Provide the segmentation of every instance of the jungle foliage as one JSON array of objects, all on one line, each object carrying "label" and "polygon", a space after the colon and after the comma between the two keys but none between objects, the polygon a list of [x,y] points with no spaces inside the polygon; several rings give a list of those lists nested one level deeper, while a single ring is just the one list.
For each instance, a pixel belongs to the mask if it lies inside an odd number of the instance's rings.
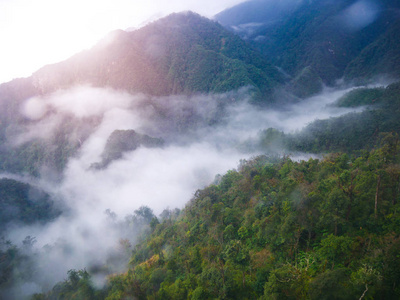
[{"label": "jungle foliage", "polygon": [[45,223],[59,216],[61,212],[55,205],[49,194],[38,188],[26,183],[23,183],[12,179],[4,178],[0,180],[0,235],[11,223],[19,223],[28,225],[36,223]]},{"label": "jungle foliage", "polygon": [[[400,142],[398,134],[386,133],[381,136],[379,146],[358,156],[339,153],[330,154],[321,160],[315,159],[297,162],[287,158],[259,156],[247,161],[242,161],[238,168],[216,178],[215,183],[197,192],[180,214],[152,220],[152,225],[147,238],[134,247],[127,272],[110,276],[107,287],[99,294],[84,299],[125,299],[132,297],[139,299],[356,299],[397,299],[400,295],[400,268],[398,256],[400,249],[400,167]],[[85,275],[80,278],[83,288],[87,279]],[[72,290],[77,294],[81,289],[78,284]],[[42,299],[53,299],[42,295]]]},{"label": "jungle foliage", "polygon": [[260,133],[259,147],[265,151],[269,151],[279,149],[287,149],[290,151],[296,151],[317,153],[340,152],[356,152],[365,149],[370,150],[378,143],[381,133],[386,132],[400,132],[400,83],[398,82],[390,85],[385,88],[361,88],[353,90],[342,97],[333,105],[348,107],[364,106],[363,112],[353,112],[342,116],[319,120],[314,121],[298,132],[286,134],[275,129],[271,128],[264,130]]},{"label": "jungle foliage", "polygon": [[[304,68],[311,67],[326,85],[334,85],[336,80],[344,77],[345,81],[367,82],[376,76],[384,74],[395,77],[399,76],[399,27],[398,15],[399,3],[394,0],[370,1],[343,0],[331,1],[327,0],[315,1],[280,1],[278,4],[267,0],[253,0],[240,4],[217,15],[217,19],[228,28],[235,28],[235,33],[247,40],[269,58],[273,64],[280,67],[294,78],[303,72]],[[362,26],[358,26],[356,15],[347,19],[351,10],[358,5],[363,5],[366,10],[375,16]]]}]

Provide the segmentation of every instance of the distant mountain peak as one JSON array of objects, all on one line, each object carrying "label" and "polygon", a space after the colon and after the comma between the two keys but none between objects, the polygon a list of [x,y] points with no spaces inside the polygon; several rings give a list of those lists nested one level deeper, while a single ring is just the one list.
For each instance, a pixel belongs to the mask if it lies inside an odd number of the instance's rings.
[{"label": "distant mountain peak", "polygon": [[238,37],[228,31],[216,22],[189,11],[175,13],[151,23],[137,30],[130,32],[120,30],[112,31],[101,41],[91,49],[81,52],[62,62],[44,67],[33,74],[32,79],[33,84],[40,94],[47,94],[59,89],[64,89],[76,85],[90,85],[98,87],[108,87],[125,90],[132,93],[143,93],[153,95],[160,95],[223,92],[234,90],[244,86],[253,86],[257,95],[261,96],[271,92],[272,88],[282,80],[278,71],[270,65],[268,61]]}]

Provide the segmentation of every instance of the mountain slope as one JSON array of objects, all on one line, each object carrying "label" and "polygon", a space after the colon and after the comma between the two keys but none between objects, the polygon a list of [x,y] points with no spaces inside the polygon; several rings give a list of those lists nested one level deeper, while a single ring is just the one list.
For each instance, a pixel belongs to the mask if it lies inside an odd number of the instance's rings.
[{"label": "mountain slope", "polygon": [[[324,83],[331,85],[338,79],[342,77],[346,68],[352,60],[356,59],[364,49],[373,43],[377,43],[383,35],[392,36],[387,33],[399,17],[398,13],[400,6],[398,2],[389,0],[384,1],[362,0],[354,1],[342,0],[336,1],[323,0],[319,1],[303,1],[295,2],[292,10],[278,10],[276,19],[273,23],[274,26],[270,26],[270,18],[263,21],[256,18],[258,25],[247,30],[236,31],[239,35],[251,40],[252,44],[263,52],[273,63],[282,68],[291,75],[295,76],[302,72],[304,68],[310,67],[323,79]],[[227,24],[228,28],[243,29],[247,27],[240,22],[251,20],[230,13],[234,8],[218,15],[215,18],[223,24]],[[266,1],[254,0],[247,3],[247,10],[241,13],[252,17],[255,12],[249,3],[259,4],[256,9],[265,11],[264,16],[268,15],[274,7],[270,4],[275,1]],[[398,67],[391,67],[384,61],[386,67],[378,68],[373,71],[380,72],[388,72],[394,75],[398,74]],[[383,44],[379,50],[383,53],[390,53],[391,45],[396,41]],[[353,76],[363,77],[363,73],[347,73]],[[227,15],[231,16],[228,23],[225,19]],[[367,66],[370,61],[365,61]]]},{"label": "mountain slope", "polygon": [[366,77],[370,78],[378,74],[389,74],[398,78],[400,77],[400,39],[399,35],[400,29],[400,21],[397,21],[383,34],[375,41],[366,47],[347,67],[344,74],[345,78],[349,79]]},{"label": "mountain slope", "polygon": [[153,138],[147,135],[143,135],[138,133],[133,130],[114,130],[108,139],[102,154],[101,157],[102,158],[101,162],[93,164],[91,168],[99,169],[107,167],[112,161],[120,159],[124,153],[135,150],[140,147],[151,148],[158,148],[163,146],[164,142],[162,139],[157,138]]},{"label": "mountain slope", "polygon": [[263,152],[272,153],[278,149],[289,149],[296,152],[327,153],[338,152],[342,152],[355,154],[363,150],[371,150],[374,146],[378,144],[381,138],[389,133],[398,135],[400,132],[400,82],[396,82],[384,88],[361,88],[352,90],[339,99],[335,105],[351,107],[359,107],[363,106],[365,109],[359,112],[352,112],[336,117],[332,117],[328,119],[317,119],[306,126],[301,130],[297,132],[285,134],[277,130],[270,128],[260,133],[260,147]]},{"label": "mountain slope", "polygon": [[6,178],[0,178],[0,233],[3,234],[6,226],[12,223],[32,224],[37,223],[45,223],[59,216],[61,212],[55,206],[53,201],[49,195],[42,190],[29,184]]},{"label": "mountain slope", "polygon": [[25,100],[39,95],[41,102],[47,95],[60,90],[66,90],[77,85],[85,85],[109,88],[135,93],[142,93],[152,96],[165,96],[177,94],[214,93],[221,93],[249,86],[253,99],[264,103],[270,101],[273,88],[283,81],[278,70],[270,65],[264,57],[235,35],[225,29],[217,23],[193,13],[187,12],[168,16],[133,32],[117,31],[113,32],[90,50],[83,51],[64,61],[43,67],[28,78],[17,79],[0,85],[0,170],[16,173],[27,172],[37,176],[43,164],[59,172],[63,169],[69,157],[75,153],[87,136],[87,127],[93,128],[100,121],[94,117],[83,120],[76,120],[69,114],[49,140],[38,139],[16,146],[11,141],[27,127],[39,123],[40,119],[31,120],[21,113]]},{"label": "mountain slope", "polygon": [[244,38],[249,39],[256,37],[257,32],[276,26],[286,18],[296,11],[303,1],[299,0],[295,1],[291,0],[274,1],[268,0],[255,0],[251,1],[246,1],[225,10],[217,14],[214,18],[225,27],[231,28]]},{"label": "mountain slope", "polygon": [[[260,156],[248,161],[242,161],[238,169],[229,171],[213,184],[197,192],[178,217],[167,213],[159,220],[154,216],[150,223],[151,233],[134,247],[127,272],[110,276],[108,284],[99,294],[99,298],[89,294],[85,299],[121,299],[133,297],[140,299],[356,299],[362,294],[372,299],[397,299],[400,295],[399,261],[398,254],[400,249],[399,228],[399,164],[398,135],[388,135],[382,142],[382,147],[352,159],[347,154],[333,154],[320,161],[316,159],[298,162],[286,158],[280,159]],[[75,285],[71,279],[60,283],[42,299],[52,299],[64,295],[83,295],[91,284],[89,278],[76,278]]]},{"label": "mountain slope", "polygon": [[61,63],[47,66],[32,75],[34,84],[42,93],[46,93],[75,84],[92,84],[96,86],[107,86],[132,92],[140,92],[153,95],[166,95],[182,93],[205,92],[223,92],[250,85],[254,86],[259,95],[265,95],[281,80],[278,72],[260,55],[249,47],[241,39],[227,31],[223,27],[216,23],[191,12],[177,14],[173,14],[136,31],[130,32],[118,31],[111,34],[107,39],[90,50],[81,53]]}]

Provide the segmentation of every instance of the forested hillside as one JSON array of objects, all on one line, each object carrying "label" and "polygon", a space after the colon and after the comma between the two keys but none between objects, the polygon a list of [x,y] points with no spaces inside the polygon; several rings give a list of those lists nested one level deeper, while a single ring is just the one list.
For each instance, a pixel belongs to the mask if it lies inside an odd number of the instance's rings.
[{"label": "forested hillside", "polygon": [[156,21],[140,29],[130,32],[120,30],[111,33],[91,49],[83,51],[60,63],[45,66],[28,78],[17,79],[0,85],[0,170],[15,173],[26,172],[36,177],[44,167],[61,174],[68,159],[76,153],[89,134],[99,123],[99,118],[86,118],[80,121],[70,114],[63,115],[60,124],[51,136],[16,143],[13,139],[24,132],[27,126],[34,126],[54,112],[50,111],[46,115],[33,116],[25,114],[26,101],[34,97],[40,98],[39,102],[44,103],[46,98],[79,86],[89,86],[112,89],[133,94],[143,93],[148,96],[191,95],[201,93],[222,93],[247,88],[251,101],[261,104],[269,104],[274,101],[272,95],[275,88],[283,83],[283,76],[263,56],[238,37],[227,30],[217,23],[192,12],[171,15]]},{"label": "forested hillside", "polygon": [[46,295],[37,295],[35,299],[73,299],[121,299],[129,297],[144,299],[359,299],[396,299],[400,296],[399,251],[399,201],[400,170],[398,166],[400,157],[398,134],[381,134],[379,147],[356,157],[341,153],[331,154],[321,160],[313,159],[297,162],[290,159],[260,156],[248,161],[242,161],[237,170],[232,170],[216,179],[214,184],[196,192],[194,197],[179,215],[165,215],[160,219],[153,217],[150,223],[151,233],[134,248],[128,271],[122,274],[110,276],[106,289],[96,293],[91,287],[89,274],[84,271],[71,273],[69,278]]},{"label": "forested hillside", "polygon": [[253,0],[239,5],[220,13],[216,17],[222,24],[248,40],[275,64],[294,77],[301,73],[304,68],[311,68],[322,79],[325,84],[334,85],[336,80],[345,75],[346,80],[358,79],[361,83],[378,75],[387,75],[398,76],[398,56],[397,30],[399,3],[391,0],[377,1],[352,0],[328,1],[298,1],[289,5],[284,1],[280,5],[268,0]]},{"label": "forested hillside", "polygon": [[400,62],[399,38],[398,33],[400,29],[400,23],[397,19],[385,33],[381,35],[378,39],[363,49],[359,56],[355,59],[346,67],[345,74],[345,78],[373,78],[374,75],[379,74],[389,74],[397,78],[400,76],[398,67]]},{"label": "forested hillside", "polygon": [[49,194],[38,188],[25,183],[20,182],[16,180],[5,178],[0,178],[0,235],[4,233],[4,232],[11,223],[17,220],[21,223],[26,224],[31,224],[39,222],[43,222],[44,223],[56,218],[60,214],[60,210],[54,206],[54,202],[51,198]]},{"label": "forested hillside", "polygon": [[345,107],[364,107],[365,109],[361,112],[354,112],[338,117],[314,121],[301,130],[295,133],[285,134],[272,128],[267,129],[260,133],[260,140],[259,145],[263,151],[270,151],[287,149],[294,151],[320,153],[326,153],[340,151],[351,153],[363,150],[370,150],[379,140],[380,133],[387,132],[400,132],[400,113],[399,109],[400,93],[400,83],[394,83],[385,88],[361,88],[353,90],[339,99],[334,105]]},{"label": "forested hillside", "polygon": [[225,29],[217,23],[193,13],[174,14],[154,22],[138,30],[130,32],[118,31],[110,33],[103,41],[92,49],[81,53],[61,63],[44,67],[33,75],[34,86],[44,93],[50,92],[76,84],[92,84],[96,86],[109,87],[126,90],[133,93],[141,92],[152,95],[164,95],[199,92],[225,92],[245,86],[253,86],[258,97],[271,94],[271,89],[282,81],[281,76],[275,68],[261,55],[248,46],[245,42]]}]

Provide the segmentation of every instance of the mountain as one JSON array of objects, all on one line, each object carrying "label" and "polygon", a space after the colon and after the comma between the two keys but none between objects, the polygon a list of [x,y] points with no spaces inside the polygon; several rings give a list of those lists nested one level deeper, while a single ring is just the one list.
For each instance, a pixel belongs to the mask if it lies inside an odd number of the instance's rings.
[{"label": "mountain", "polygon": [[353,78],[371,78],[377,74],[388,74],[397,78],[400,78],[400,38],[398,32],[400,32],[400,20],[397,20],[391,27],[375,41],[363,49],[359,55],[346,66],[344,77],[349,80]]},{"label": "mountain", "polygon": [[243,41],[216,23],[191,12],[169,15],[134,32],[117,31],[113,32],[100,43],[90,50],[82,52],[67,60],[57,64],[47,66],[34,73],[32,77],[34,87],[42,93],[48,93],[61,88],[66,88],[76,84],[91,84],[95,86],[108,87],[125,90],[134,93],[144,93],[154,95],[188,94],[192,93],[225,92],[245,86],[253,86],[256,93],[260,96],[270,92],[273,87],[282,80],[278,71],[268,63],[266,59],[251,48]]},{"label": "mountain", "polygon": [[110,88],[135,94],[142,93],[149,96],[190,95],[201,93],[223,93],[244,87],[248,87],[254,101],[261,103],[271,102],[273,89],[283,82],[282,74],[260,54],[241,39],[217,23],[191,12],[170,15],[131,33],[120,30],[111,33],[91,49],[83,51],[64,61],[43,67],[30,77],[17,79],[0,85],[0,170],[17,173],[25,172],[37,176],[44,167],[61,172],[69,157],[79,149],[80,145],[99,121],[96,117],[83,120],[75,120],[71,115],[65,117],[49,140],[38,139],[15,146],[10,140],[23,132],[25,127],[36,124],[40,120],[31,120],[21,113],[23,102],[33,97],[44,98],[57,91],[66,90],[78,85],[87,85],[95,87]]},{"label": "mountain", "polygon": [[76,85],[90,85],[98,87],[109,87],[135,93],[143,93],[151,95],[191,94],[195,93],[226,92],[246,86],[252,86],[258,99],[266,95],[270,95],[273,88],[283,81],[282,75],[260,54],[238,37],[225,29],[217,23],[191,12],[173,14],[130,33],[120,30],[112,32],[90,50],[83,51],[64,61],[43,67],[28,78],[20,78],[7,83],[0,84],[0,100],[2,119],[12,119],[18,111],[18,106],[21,101],[37,95],[45,95],[61,89],[66,89]]},{"label": "mountain", "polygon": [[[333,118],[317,120],[309,124],[299,132],[285,136],[281,132],[278,136],[278,143],[285,145],[285,149],[290,149],[294,151],[320,153],[340,152],[353,153],[363,150],[371,150],[378,144],[383,135],[387,133],[400,133],[400,111],[399,107],[400,83],[398,82],[390,85],[385,88],[357,89],[353,90],[339,99],[337,105],[351,107],[364,106],[364,110],[360,112],[354,112]],[[272,139],[276,137],[276,132],[273,136],[268,130],[263,132],[262,137],[262,143],[265,151],[269,148],[264,146]]]},{"label": "mountain", "polygon": [[232,29],[245,39],[251,39],[255,37],[257,32],[276,26],[286,18],[296,11],[303,1],[301,0],[285,0],[281,1],[265,0],[254,0],[252,1],[246,1],[235,6],[227,9],[217,14],[215,18],[218,22],[224,26]]},{"label": "mountain", "polygon": [[[322,79],[325,84],[332,85],[345,74],[346,80],[360,79],[364,80],[374,76],[384,74],[398,76],[399,72],[399,64],[393,64],[398,60],[392,55],[398,56],[397,38],[396,34],[398,26],[400,4],[396,1],[350,0],[332,1],[328,0],[312,1],[297,1],[291,6],[286,6],[284,1],[281,5],[277,1],[261,0],[253,0],[245,3],[216,15],[215,19],[228,28],[249,41],[264,54],[275,64],[293,77],[303,72],[304,68],[311,68]],[[365,74],[360,68],[360,64],[369,69],[369,73]],[[251,21],[255,13],[257,15],[255,23]],[[382,53],[385,58],[377,59]]]},{"label": "mountain", "polygon": [[164,142],[162,139],[156,138],[151,137],[147,135],[140,134],[133,130],[114,130],[110,136],[107,140],[104,150],[101,156],[102,161],[93,165],[94,168],[98,169],[107,167],[112,161],[119,159],[127,152],[133,151],[140,147],[151,148],[158,148],[163,146]]},{"label": "mountain", "polygon": [[1,178],[0,183],[0,234],[4,234],[6,226],[18,224],[19,223],[27,225],[31,225],[37,223],[45,223],[54,219],[60,215],[60,210],[54,206],[54,202],[48,194],[39,188],[26,183],[23,183],[13,179]]}]

